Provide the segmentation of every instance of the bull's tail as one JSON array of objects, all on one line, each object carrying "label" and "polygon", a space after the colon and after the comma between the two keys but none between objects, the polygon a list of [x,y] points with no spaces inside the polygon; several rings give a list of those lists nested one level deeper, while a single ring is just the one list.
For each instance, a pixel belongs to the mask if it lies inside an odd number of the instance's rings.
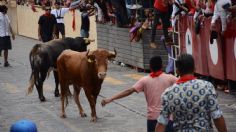
[{"label": "bull's tail", "polygon": [[[57,70],[58,74],[61,93],[61,101],[65,101],[63,103],[66,105],[64,106],[68,106],[68,97],[72,97],[70,96],[72,95],[69,88],[69,83],[67,79],[65,78],[66,76],[62,74],[66,73],[65,68],[63,61],[60,60],[64,59],[60,56],[62,55],[60,55],[57,60]],[[62,100],[63,99],[65,100]]]},{"label": "bull's tail", "polygon": [[52,67],[51,66],[48,70],[47,75],[47,80],[49,78],[50,74],[51,71],[55,71],[56,70]]},{"label": "bull's tail", "polygon": [[31,66],[31,70],[32,70],[30,78],[28,87],[28,91],[27,94],[28,94],[32,93],[35,82],[35,76],[36,78],[35,74],[36,75],[35,69],[36,71],[35,67],[36,69],[35,64],[36,63],[35,60],[36,57],[34,56],[37,56],[38,49],[41,47],[41,44],[36,44],[32,49],[30,53],[29,58]]},{"label": "bull's tail", "polygon": [[35,78],[33,73],[32,71],[31,76],[29,82],[27,95],[30,95],[28,94],[32,93],[35,81]]}]

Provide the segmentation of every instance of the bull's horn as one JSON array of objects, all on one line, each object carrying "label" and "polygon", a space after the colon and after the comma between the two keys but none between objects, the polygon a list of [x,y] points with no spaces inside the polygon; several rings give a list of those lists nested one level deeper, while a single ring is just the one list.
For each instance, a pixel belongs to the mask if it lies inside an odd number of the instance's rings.
[{"label": "bull's horn", "polygon": [[85,38],[83,39],[87,42],[86,43],[94,42],[96,40],[94,39]]},{"label": "bull's horn", "polygon": [[117,53],[117,52],[115,48],[114,49],[114,54],[116,57]]},{"label": "bull's horn", "polygon": [[111,52],[109,53],[115,56],[117,55],[117,52],[115,48],[114,47],[114,52]]},{"label": "bull's horn", "polygon": [[117,56],[117,52],[115,48],[114,49],[114,53],[111,53],[110,51],[109,58],[111,59],[116,57]]}]

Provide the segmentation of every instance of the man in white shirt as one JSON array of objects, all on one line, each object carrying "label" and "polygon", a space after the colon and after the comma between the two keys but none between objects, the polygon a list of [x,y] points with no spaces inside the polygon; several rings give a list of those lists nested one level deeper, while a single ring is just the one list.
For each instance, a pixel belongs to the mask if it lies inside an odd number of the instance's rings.
[{"label": "man in white shirt", "polygon": [[5,5],[1,5],[0,8],[0,51],[4,50],[4,67],[7,67],[11,65],[8,62],[8,50],[11,49],[12,49],[11,41],[10,37],[10,33],[11,31],[13,41],[15,38],[15,36],[12,29],[10,25],[10,21],[8,15],[6,14],[8,9]]},{"label": "man in white shirt", "polygon": [[227,15],[230,13],[227,11],[227,7],[228,8],[232,5],[231,0],[217,0],[214,8],[214,14],[212,18],[211,25],[211,30],[215,30],[216,26],[215,24],[217,19],[220,18],[221,20],[222,28],[222,32],[223,34],[226,29],[227,23]]},{"label": "man in white shirt", "polygon": [[64,19],[65,13],[66,13],[71,9],[69,8],[61,8],[61,3],[59,2],[55,2],[55,9],[52,10],[51,13],[52,14],[56,17],[57,22],[56,27],[55,37],[58,39],[59,37],[59,31],[61,34],[63,39],[64,37],[65,39],[65,30]]}]

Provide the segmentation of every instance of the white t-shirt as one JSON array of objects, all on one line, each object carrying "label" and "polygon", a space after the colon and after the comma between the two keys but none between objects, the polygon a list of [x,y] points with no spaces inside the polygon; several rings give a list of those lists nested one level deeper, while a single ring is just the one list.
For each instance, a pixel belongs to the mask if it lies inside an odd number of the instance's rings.
[{"label": "white t-shirt", "polygon": [[[64,19],[65,13],[67,13],[69,10],[69,8],[61,8],[59,9],[54,9],[51,11],[51,15],[52,14],[56,17],[57,23],[64,23]],[[64,18],[57,19],[57,17],[62,17]]]},{"label": "white t-shirt", "polygon": [[223,6],[224,5],[228,3],[231,5],[232,5],[231,0],[217,0],[217,1],[214,8],[214,15],[213,15],[211,23],[215,23],[218,18],[222,19],[221,20],[222,27],[222,31],[225,31],[227,26],[227,15],[230,13],[228,12],[224,9],[222,8]]},{"label": "white t-shirt", "polygon": [[4,14],[0,12],[0,37],[9,36],[10,34],[9,28],[10,24],[10,20],[7,14],[4,15]]}]

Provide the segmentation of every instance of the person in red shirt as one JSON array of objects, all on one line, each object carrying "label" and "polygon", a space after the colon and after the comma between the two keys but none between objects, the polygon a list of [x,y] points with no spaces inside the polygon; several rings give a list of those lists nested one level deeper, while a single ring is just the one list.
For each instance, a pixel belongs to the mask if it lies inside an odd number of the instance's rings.
[{"label": "person in red shirt", "polygon": [[152,26],[152,30],[151,39],[150,47],[155,49],[156,47],[157,49],[157,45],[155,43],[156,28],[159,21],[159,19],[161,19],[163,31],[165,38],[166,43],[170,44],[169,43],[171,42],[171,38],[168,35],[168,28],[170,24],[170,16],[171,12],[170,11],[172,8],[172,6],[168,6],[173,2],[170,0],[155,0],[154,5],[154,22]]}]

